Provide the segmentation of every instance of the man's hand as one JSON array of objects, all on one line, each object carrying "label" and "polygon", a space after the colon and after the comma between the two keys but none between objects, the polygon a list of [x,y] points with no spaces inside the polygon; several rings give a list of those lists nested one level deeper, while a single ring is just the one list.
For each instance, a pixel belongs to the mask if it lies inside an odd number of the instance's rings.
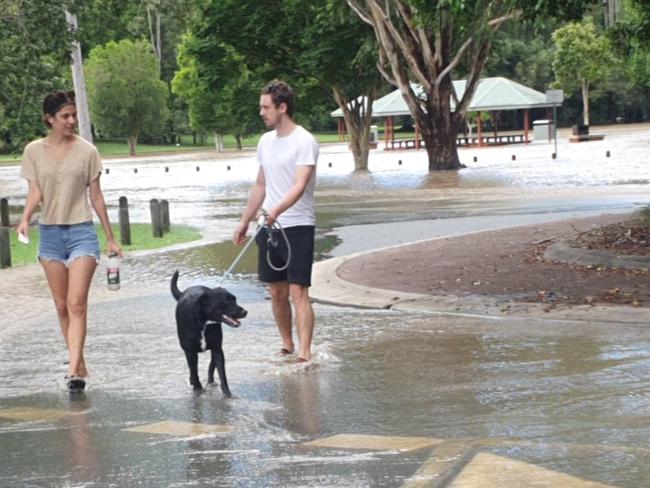
[{"label": "man's hand", "polygon": [[239,245],[243,244],[246,239],[246,235],[248,230],[248,223],[240,223],[235,230],[232,241],[235,245]]}]

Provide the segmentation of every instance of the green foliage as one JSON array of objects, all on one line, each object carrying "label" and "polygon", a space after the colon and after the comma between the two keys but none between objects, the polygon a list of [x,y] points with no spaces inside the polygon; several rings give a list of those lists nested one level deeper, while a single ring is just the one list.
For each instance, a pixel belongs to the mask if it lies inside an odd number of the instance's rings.
[{"label": "green foliage", "polygon": [[[259,90],[261,83],[247,67],[241,55],[231,46],[222,43],[212,44],[201,42],[194,34],[186,34],[183,39],[179,52],[178,63],[180,67],[172,82],[173,93],[183,98],[187,103],[189,108],[190,126],[195,129],[211,132],[229,133],[239,136],[245,136],[262,129],[257,113]],[[202,56],[211,60],[208,66],[200,63]]]},{"label": "green foliage", "polygon": [[67,1],[51,2],[47,0],[0,0],[0,150],[19,152],[27,141],[44,134],[45,128],[42,122],[42,101],[45,95],[55,89],[68,89],[63,73],[69,72],[71,37],[68,33],[65,11],[71,2]]},{"label": "green foliage", "polygon": [[118,43],[111,41],[105,47],[97,46],[91,52],[85,68],[89,103],[93,120],[102,135],[111,137],[122,136],[135,139],[143,133],[159,134],[168,115],[166,86],[158,77],[158,65],[147,41],[137,41],[123,40]]},{"label": "green foliage", "polygon": [[[257,105],[259,100],[259,90],[266,81],[277,77],[287,80],[297,90],[296,118],[301,124],[315,119],[320,125],[334,105],[332,90],[334,85],[352,99],[366,92],[369,86],[380,86],[381,79],[375,67],[376,53],[371,29],[361,22],[345,4],[339,1],[309,2],[302,0],[269,0],[261,9],[259,2],[235,0],[206,0],[201,3],[201,10],[192,21],[191,35],[184,38],[179,60],[182,68],[174,81],[174,90],[189,102],[193,127],[220,126],[232,131],[234,122],[245,123],[240,129],[260,129]],[[204,103],[208,96],[212,103]],[[200,110],[201,106],[214,107]]]},{"label": "green foliage", "polygon": [[557,79],[557,85],[565,90],[569,94],[580,88],[585,83],[589,84],[605,79],[614,60],[606,37],[597,34],[593,23],[578,23],[572,22],[555,31],[552,36],[556,46],[554,57],[552,65]]},{"label": "green foliage", "polygon": [[497,33],[491,55],[486,66],[486,76],[502,76],[511,79],[542,92],[546,90],[555,78],[551,67],[553,56],[554,46],[551,36],[553,31],[561,25],[552,19],[548,19],[544,22],[540,21],[535,23],[528,21],[514,22],[508,23]]}]

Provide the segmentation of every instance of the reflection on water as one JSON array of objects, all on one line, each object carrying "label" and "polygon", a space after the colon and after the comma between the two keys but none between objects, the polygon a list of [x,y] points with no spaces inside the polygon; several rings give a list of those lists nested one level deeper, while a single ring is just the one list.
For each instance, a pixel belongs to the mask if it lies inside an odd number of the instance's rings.
[{"label": "reflection on water", "polygon": [[[650,335],[644,328],[580,324],[510,322],[479,322],[460,317],[357,310],[316,305],[315,367],[304,369],[279,356],[277,332],[262,288],[244,278],[226,283],[250,312],[239,329],[224,329],[224,348],[229,381],[235,399],[225,400],[217,386],[195,395],[187,384],[186,364],[175,335],[174,304],[167,291],[153,284],[148,296],[93,305],[87,355],[92,374],[86,394],[68,405],[65,392],[52,380],[66,370],[51,352],[60,349],[55,324],[29,323],[3,352],[1,377],[21,377],[21,384],[2,384],[0,408],[22,405],[71,409],[71,416],[45,424],[0,421],[3,454],[11,452],[0,472],[9,469],[21,478],[46,475],[48,480],[125,485],[141,479],[146,487],[162,483],[232,486],[400,486],[434,450],[410,453],[305,448],[303,442],[338,434],[353,433],[462,439],[471,438],[490,451],[549,468],[621,487],[638,487],[650,478],[650,451],[643,449],[647,445],[650,396],[646,380],[650,372]],[[121,432],[123,428],[164,421],[230,425],[234,432],[187,438]],[[45,368],[30,376],[19,359],[32,353],[30,343],[19,338],[37,333],[42,346],[51,353],[42,355]],[[182,277],[181,286],[206,280],[208,276]],[[27,455],[38,445],[40,462],[35,467]],[[201,354],[199,372],[205,379],[208,357]]]}]

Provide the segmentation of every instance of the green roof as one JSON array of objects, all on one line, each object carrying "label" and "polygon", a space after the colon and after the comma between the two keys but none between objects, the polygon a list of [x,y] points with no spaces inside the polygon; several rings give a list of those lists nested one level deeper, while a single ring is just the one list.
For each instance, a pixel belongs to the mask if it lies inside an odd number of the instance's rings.
[{"label": "green roof", "polygon": [[[547,102],[545,94],[503,77],[493,77],[480,80],[469,107],[468,112],[527,109],[545,107],[551,107],[555,104]],[[373,117],[381,117],[403,115],[411,115],[399,88],[390,93],[376,100],[373,104]],[[458,97],[462,98],[465,90],[466,80],[458,80],[453,82]],[[417,96],[422,92],[421,86],[412,83],[411,87]],[[331,117],[342,117],[342,112],[340,108],[331,113]],[[455,106],[452,100],[452,110]]]}]

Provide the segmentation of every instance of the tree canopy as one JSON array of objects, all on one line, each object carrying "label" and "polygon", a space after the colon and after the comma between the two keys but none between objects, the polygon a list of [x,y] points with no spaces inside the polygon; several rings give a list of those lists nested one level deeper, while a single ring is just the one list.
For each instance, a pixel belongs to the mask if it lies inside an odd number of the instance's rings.
[{"label": "tree canopy", "polygon": [[144,133],[159,134],[168,115],[166,86],[159,78],[158,64],[147,41],[136,41],[124,40],[119,42],[110,42],[104,46],[97,46],[91,51],[86,67],[86,74],[89,105],[92,117],[99,131],[106,136],[127,138],[131,155],[135,154],[138,137]]},{"label": "tree canopy", "polygon": [[616,62],[612,55],[607,38],[597,34],[595,27],[591,22],[580,23],[572,22],[553,32],[553,38],[556,47],[552,65],[557,79],[556,86],[564,89],[565,93],[570,94],[579,89],[583,99],[583,123],[589,126],[589,91],[592,84],[605,79]]},{"label": "tree canopy", "polygon": [[46,0],[32,0],[28,2],[17,0],[0,0],[0,93],[0,150],[18,151],[30,140],[44,133],[45,127],[42,123],[42,102],[45,95],[55,89],[63,89],[71,86],[69,69],[71,37],[68,33],[65,12],[69,2],[50,2]]}]

